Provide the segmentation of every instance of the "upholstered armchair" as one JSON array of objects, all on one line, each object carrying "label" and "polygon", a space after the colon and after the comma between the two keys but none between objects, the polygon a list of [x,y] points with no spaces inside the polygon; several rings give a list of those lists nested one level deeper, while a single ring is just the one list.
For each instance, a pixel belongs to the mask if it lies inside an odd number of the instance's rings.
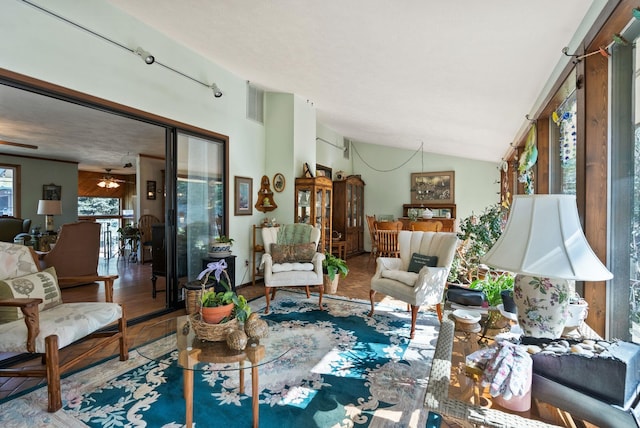
[{"label": "upholstered armchair", "polygon": [[297,223],[275,227],[266,227],[262,229],[262,235],[265,252],[262,258],[261,265],[264,271],[266,306],[265,313],[269,313],[270,299],[275,298],[277,287],[305,286],[308,299],[310,295],[309,286],[319,286],[319,305],[322,310],[323,282],[322,262],[325,258],[324,254],[317,252],[317,248],[321,234],[319,229],[307,224]]},{"label": "upholstered armchair", "polygon": [[[59,287],[65,288],[83,284],[93,283],[98,280],[103,281],[110,281],[109,277],[98,277],[97,271],[99,258],[101,225],[97,222],[82,221],[73,223],[68,223],[61,226],[55,246],[47,253],[42,256],[41,268],[55,267],[59,279]],[[111,286],[106,286],[107,300],[111,300],[110,291]]]},{"label": "upholstered armchair", "polygon": [[[62,407],[62,399],[60,377],[86,358],[104,349],[112,343],[119,342],[120,361],[128,360],[128,350],[126,338],[126,318],[123,307],[109,299],[105,302],[87,302],[63,303],[55,269],[51,267],[40,272],[36,255],[31,247],[0,242],[0,353],[20,353],[41,355],[41,364],[27,368],[0,368],[0,376],[46,378],[48,391],[48,412],[54,412]],[[78,341],[89,338],[99,340],[90,346],[77,347],[64,361],[60,361],[59,350]]]},{"label": "upholstered armchair", "polygon": [[26,240],[30,240],[29,231],[31,223],[31,219],[23,219],[4,215],[0,217],[0,241],[13,243],[15,238],[22,237]]},{"label": "upholstered armchair", "polygon": [[400,231],[398,237],[400,258],[378,257],[376,271],[371,281],[371,288],[370,292],[371,308],[369,316],[373,316],[375,306],[374,299],[377,292],[381,293],[409,304],[411,309],[411,326],[410,337],[414,338],[417,313],[421,305],[435,305],[440,320],[442,316],[442,302],[447,279],[458,241],[457,235],[453,233],[438,232]]}]

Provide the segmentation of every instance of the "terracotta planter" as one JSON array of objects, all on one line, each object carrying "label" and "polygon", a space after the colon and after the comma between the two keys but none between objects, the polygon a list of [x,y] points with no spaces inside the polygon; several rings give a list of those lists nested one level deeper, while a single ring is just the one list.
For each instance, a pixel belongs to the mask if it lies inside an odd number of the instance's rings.
[{"label": "terracotta planter", "polygon": [[201,310],[203,320],[207,323],[214,324],[218,324],[223,318],[231,316],[235,304],[231,303],[223,306],[213,307],[202,307]]}]

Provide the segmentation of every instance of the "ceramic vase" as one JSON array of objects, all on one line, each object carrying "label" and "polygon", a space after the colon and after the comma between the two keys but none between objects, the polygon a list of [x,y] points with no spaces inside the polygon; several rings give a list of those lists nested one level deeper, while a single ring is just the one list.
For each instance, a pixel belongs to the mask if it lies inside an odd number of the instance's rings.
[{"label": "ceramic vase", "polygon": [[517,275],[514,284],[514,300],[517,306],[518,322],[523,331],[524,336],[553,339],[561,337],[568,314],[568,308],[570,292],[570,286],[569,281],[556,278],[549,278],[521,275]]},{"label": "ceramic vase", "polygon": [[234,305],[233,303],[229,303],[231,304],[221,306],[213,307],[202,307],[201,312],[203,320],[207,323],[213,324],[217,324],[221,321],[226,317],[230,317],[233,311]]}]

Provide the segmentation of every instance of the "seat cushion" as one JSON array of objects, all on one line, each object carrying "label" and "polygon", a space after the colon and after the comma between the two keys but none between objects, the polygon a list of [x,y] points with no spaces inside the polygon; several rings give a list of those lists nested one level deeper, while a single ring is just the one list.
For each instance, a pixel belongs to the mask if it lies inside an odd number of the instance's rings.
[{"label": "seat cushion", "polygon": [[295,244],[271,244],[270,252],[272,256],[273,262],[278,264],[285,263],[296,263],[294,262],[302,263],[311,261],[316,252],[316,245],[312,242],[307,243]]},{"label": "seat cushion", "polygon": [[416,282],[419,275],[413,272],[407,272],[399,270],[383,270],[381,273],[381,277],[395,280],[403,283],[409,286],[414,286]]},{"label": "seat cushion", "polygon": [[[41,312],[61,304],[62,303],[61,294],[57,281],[56,273],[54,268],[50,267],[41,272],[33,273],[16,278],[0,280],[0,299],[27,298],[40,298],[44,301],[38,305],[40,313]],[[22,310],[16,307],[2,307],[0,310],[0,323],[15,321],[23,318]]]},{"label": "seat cushion", "polygon": [[272,266],[272,273],[286,272],[293,271],[313,271],[315,266],[311,263],[295,263],[274,263]]},{"label": "seat cushion", "polygon": [[[50,309],[40,312],[40,333],[36,339],[36,353],[45,353],[45,337],[54,334],[58,335],[58,346],[62,348],[85,337],[93,332],[111,324],[122,317],[122,307],[116,303],[92,302],[84,302],[80,303],[64,303]],[[26,344],[27,330],[24,320],[18,320],[0,325],[0,352],[27,352]]]}]

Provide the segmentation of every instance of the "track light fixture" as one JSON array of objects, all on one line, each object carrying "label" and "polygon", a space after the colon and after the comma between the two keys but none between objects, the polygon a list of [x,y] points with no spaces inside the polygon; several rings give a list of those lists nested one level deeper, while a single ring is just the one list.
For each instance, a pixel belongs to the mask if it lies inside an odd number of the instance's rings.
[{"label": "track light fixture", "polygon": [[[159,61],[149,52],[140,47],[133,49],[124,44],[96,32],[91,29],[70,20],[44,8],[28,0],[22,0],[23,2],[28,4],[42,12],[58,19],[64,22],[114,45],[119,47],[129,52],[141,57],[144,62],[149,65],[155,64],[184,77],[207,88],[212,89],[215,97],[219,98],[223,96],[223,93],[218,86],[214,83],[210,85],[195,78]],[[0,144],[7,144],[9,143],[0,141]],[[36,146],[27,148],[38,148]]]},{"label": "track light fixture", "polygon": [[218,98],[222,97],[223,93],[217,85],[218,84],[214,83],[209,87],[211,88],[213,92],[215,97]]},{"label": "track light fixture", "polygon": [[137,47],[134,51],[134,53],[142,58],[146,64],[150,65],[154,63],[155,59],[153,55],[152,55],[147,51],[140,47]]}]

